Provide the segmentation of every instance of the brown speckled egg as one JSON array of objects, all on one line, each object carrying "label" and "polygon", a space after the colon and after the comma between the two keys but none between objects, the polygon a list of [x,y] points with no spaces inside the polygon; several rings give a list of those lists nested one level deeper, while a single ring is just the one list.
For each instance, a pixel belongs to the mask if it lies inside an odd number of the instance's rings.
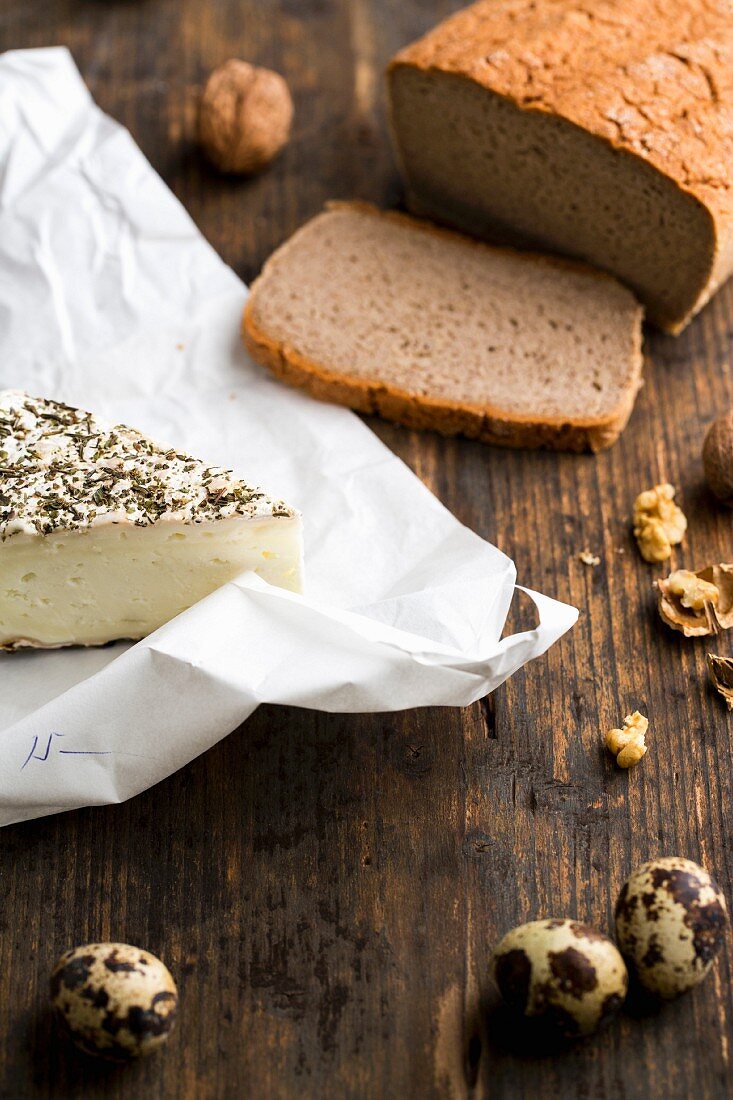
[{"label": "brown speckled egg", "polygon": [[609,938],[586,925],[573,920],[549,919],[527,923],[510,931],[495,948],[492,958],[493,973],[501,995],[510,1007],[526,1018],[540,1019],[561,1037],[572,1038],[591,1034],[620,1007],[626,996],[628,981],[626,966],[616,947]]},{"label": "brown speckled egg", "polygon": [[657,997],[670,999],[690,989],[706,976],[722,944],[728,919],[725,898],[711,876],[695,862],[678,857],[665,857],[646,863],[633,873],[622,887],[616,906],[616,932],[619,946],[645,989]]},{"label": "brown speckled egg", "polygon": [[75,1044],[88,1053],[117,1061],[124,1061],[153,1052],[167,1040],[174,1023],[178,1000],[176,985],[166,966],[155,956],[139,948],[124,943],[97,943],[77,947],[61,956],[52,974],[51,983],[52,1004],[60,1021]]}]

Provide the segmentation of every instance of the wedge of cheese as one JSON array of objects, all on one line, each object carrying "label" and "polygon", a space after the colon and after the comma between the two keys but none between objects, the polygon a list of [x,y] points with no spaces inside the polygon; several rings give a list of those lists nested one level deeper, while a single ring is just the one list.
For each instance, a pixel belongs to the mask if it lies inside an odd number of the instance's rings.
[{"label": "wedge of cheese", "polygon": [[235,478],[231,471],[210,466],[176,450],[163,448],[130,427],[105,425],[88,412],[11,390],[0,392],[0,649],[97,645],[117,639],[142,638],[242,572],[252,570],[269,583],[295,591],[301,587],[302,533],[299,513]]}]

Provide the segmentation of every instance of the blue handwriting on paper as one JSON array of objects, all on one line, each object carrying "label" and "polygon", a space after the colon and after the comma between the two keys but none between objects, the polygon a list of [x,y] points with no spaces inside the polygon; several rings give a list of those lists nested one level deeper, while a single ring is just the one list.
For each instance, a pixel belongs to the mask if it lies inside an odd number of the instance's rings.
[{"label": "blue handwriting on paper", "polygon": [[[49,734],[42,752],[38,753],[39,746],[42,742],[38,735],[34,736],[32,746],[29,753],[21,767],[21,772],[33,760],[44,762],[48,761],[51,755],[51,751],[52,747],[55,743],[54,739],[64,737],[63,733],[55,731]],[[75,750],[58,748],[57,752],[61,755],[82,755],[87,756],[112,755],[112,751],[84,750]]]}]

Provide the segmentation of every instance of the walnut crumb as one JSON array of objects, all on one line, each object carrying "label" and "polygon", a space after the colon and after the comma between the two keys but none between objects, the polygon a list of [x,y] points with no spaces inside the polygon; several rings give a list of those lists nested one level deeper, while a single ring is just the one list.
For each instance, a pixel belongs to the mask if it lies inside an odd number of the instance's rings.
[{"label": "walnut crumb", "polygon": [[671,484],[663,483],[639,494],[634,504],[633,515],[633,529],[642,557],[649,562],[660,562],[670,558],[672,546],[681,543],[687,528],[687,520],[681,509],[674,503],[675,489]]},{"label": "walnut crumb", "polygon": [[601,558],[593,553],[588,549],[587,549],[580,552],[578,556],[580,561],[585,565],[589,567],[595,567],[599,566],[601,562]]},{"label": "walnut crumb", "polygon": [[616,758],[616,762],[619,767],[627,769],[637,764],[647,752],[647,747],[645,743],[645,735],[648,729],[648,719],[639,712],[636,711],[625,717],[623,729],[616,728],[609,730],[605,737],[605,746]]}]

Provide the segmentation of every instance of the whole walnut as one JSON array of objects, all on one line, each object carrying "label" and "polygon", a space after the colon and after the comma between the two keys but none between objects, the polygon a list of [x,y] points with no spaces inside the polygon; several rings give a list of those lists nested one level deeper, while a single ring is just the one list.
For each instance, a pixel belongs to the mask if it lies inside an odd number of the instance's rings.
[{"label": "whole walnut", "polygon": [[287,83],[278,73],[235,59],[230,59],[211,73],[204,90],[199,113],[199,140],[208,157],[217,168],[226,173],[252,174],[261,170],[280,152],[289,139],[293,115],[293,103]]},{"label": "whole walnut", "polygon": [[733,506],[733,407],[727,413],[712,423],[708,431],[704,442],[702,455],[706,480],[713,493],[723,502]]}]

